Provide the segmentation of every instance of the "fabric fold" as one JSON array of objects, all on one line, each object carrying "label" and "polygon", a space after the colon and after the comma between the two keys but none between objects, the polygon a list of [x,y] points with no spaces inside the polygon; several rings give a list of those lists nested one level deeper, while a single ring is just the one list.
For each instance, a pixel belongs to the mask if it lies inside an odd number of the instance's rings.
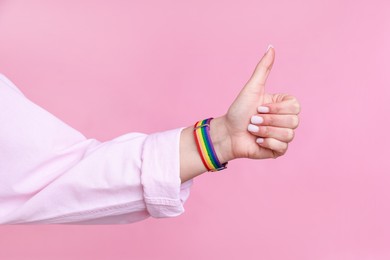
[{"label": "fabric fold", "polygon": [[105,142],[94,139],[88,139],[82,134],[27,98],[8,78],[0,73],[0,224],[124,224],[142,220],[150,216],[157,217],[174,217],[184,212],[184,203],[188,198],[193,180],[180,184],[180,157],[179,150],[182,127],[148,135],[143,133],[131,132]]}]

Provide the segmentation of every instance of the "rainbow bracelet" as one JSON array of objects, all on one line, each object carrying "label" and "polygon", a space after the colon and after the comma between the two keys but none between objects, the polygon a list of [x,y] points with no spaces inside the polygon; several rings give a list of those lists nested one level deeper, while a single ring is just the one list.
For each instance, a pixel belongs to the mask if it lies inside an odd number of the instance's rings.
[{"label": "rainbow bracelet", "polygon": [[201,120],[195,123],[194,128],[194,135],[198,150],[201,157],[202,161],[206,168],[208,172],[220,171],[227,168],[228,162],[221,164],[217,157],[215,150],[210,137],[209,131],[210,127],[210,123],[213,118],[212,117],[207,119]]}]

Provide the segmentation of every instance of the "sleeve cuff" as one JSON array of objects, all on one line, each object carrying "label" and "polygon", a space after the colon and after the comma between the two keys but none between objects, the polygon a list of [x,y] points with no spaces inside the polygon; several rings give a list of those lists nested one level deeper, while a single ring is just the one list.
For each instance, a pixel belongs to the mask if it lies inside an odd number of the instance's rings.
[{"label": "sleeve cuff", "polygon": [[142,152],[141,181],[144,193],[144,198],[147,210],[151,216],[157,218],[174,217],[180,215],[184,212],[184,205],[190,194],[190,189],[193,184],[193,178],[181,184],[180,173],[180,142],[181,132],[185,127],[178,128],[151,134],[146,138]]}]

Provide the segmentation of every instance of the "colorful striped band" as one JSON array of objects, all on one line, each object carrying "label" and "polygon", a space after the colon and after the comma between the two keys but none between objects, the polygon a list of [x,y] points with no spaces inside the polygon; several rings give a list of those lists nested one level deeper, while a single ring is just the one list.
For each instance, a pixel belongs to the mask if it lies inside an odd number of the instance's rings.
[{"label": "colorful striped band", "polygon": [[226,166],[228,162],[221,164],[217,157],[213,144],[210,137],[209,131],[210,127],[210,123],[213,118],[209,118],[207,119],[201,120],[195,123],[194,128],[194,135],[198,150],[198,151],[201,156],[202,161],[208,171],[217,171],[222,170],[227,168]]}]

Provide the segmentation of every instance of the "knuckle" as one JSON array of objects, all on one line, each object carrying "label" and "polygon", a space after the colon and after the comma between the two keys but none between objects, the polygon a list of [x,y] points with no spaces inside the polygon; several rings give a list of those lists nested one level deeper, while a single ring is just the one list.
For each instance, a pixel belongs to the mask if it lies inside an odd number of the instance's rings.
[{"label": "knuckle", "polygon": [[280,144],[278,148],[280,149],[277,150],[277,154],[280,156],[284,155],[287,151],[288,145],[287,143],[283,143],[281,144]]},{"label": "knuckle", "polygon": [[287,151],[288,149],[288,143],[284,143],[281,153],[284,155]]},{"label": "knuckle", "polygon": [[293,115],[292,118],[292,128],[295,129],[299,126],[299,119],[298,115]]},{"label": "knuckle", "polygon": [[284,142],[278,142],[272,141],[274,142],[271,142],[269,149],[271,149],[272,153],[272,158],[275,159],[279,157],[284,155],[287,151],[288,147],[288,143]]},{"label": "knuckle", "polygon": [[297,102],[297,101],[293,103],[294,110],[296,114],[299,114],[301,110],[301,106],[299,102]]},{"label": "knuckle", "polygon": [[287,130],[286,133],[286,137],[287,141],[291,141],[294,137],[294,133],[293,129],[285,129]]}]

